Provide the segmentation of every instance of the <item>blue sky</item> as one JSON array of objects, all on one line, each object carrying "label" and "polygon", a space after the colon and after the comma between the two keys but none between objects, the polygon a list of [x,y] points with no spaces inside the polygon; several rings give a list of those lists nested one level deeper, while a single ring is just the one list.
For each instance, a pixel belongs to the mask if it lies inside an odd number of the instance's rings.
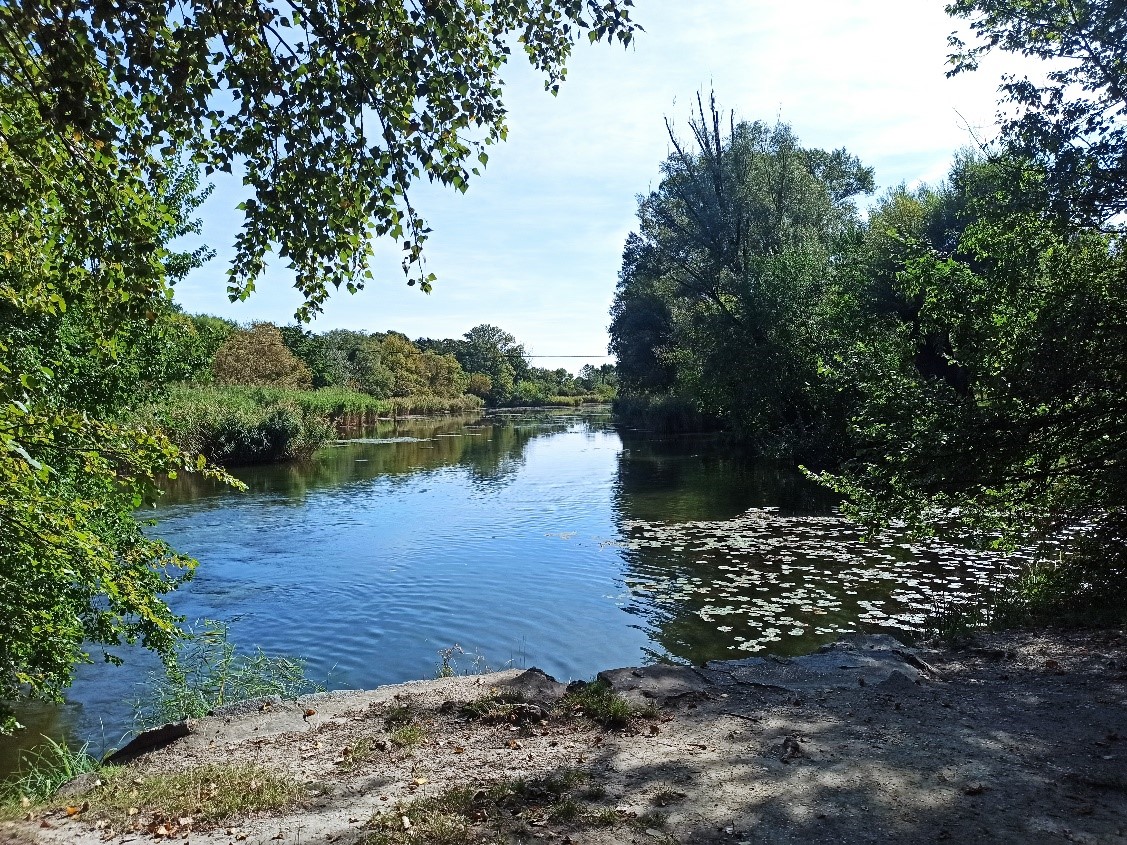
[{"label": "blue sky", "polygon": [[[762,0],[637,0],[635,17],[645,28],[632,47],[580,44],[570,62],[568,78],[555,99],[543,90],[542,80],[516,55],[504,74],[510,133],[508,142],[490,150],[489,167],[464,195],[424,184],[413,198],[434,229],[428,248],[428,267],[439,279],[429,296],[405,285],[394,244],[380,247],[379,280],[355,296],[339,291],[312,329],[400,330],[410,336],[455,337],[483,322],[503,326],[536,355],[606,355],[608,315],[626,236],[635,226],[636,196],[653,188],[669,148],[664,119],[685,128],[697,92],[715,90],[719,106],[744,119],[789,122],[804,145],[847,149],[875,168],[879,186],[941,180],[955,150],[991,133],[1000,67],[990,62],[974,74],[945,79],[946,37],[957,26],[934,0],[791,0],[786,4]],[[300,300],[280,261],[276,261],[249,300],[231,305],[225,295],[225,269],[240,217],[235,208],[243,195],[237,179],[217,180],[214,194],[201,209],[205,240],[219,256],[178,286],[176,298],[186,309],[247,321],[289,322]],[[582,359],[536,358],[538,366],[577,368],[610,358]]]}]

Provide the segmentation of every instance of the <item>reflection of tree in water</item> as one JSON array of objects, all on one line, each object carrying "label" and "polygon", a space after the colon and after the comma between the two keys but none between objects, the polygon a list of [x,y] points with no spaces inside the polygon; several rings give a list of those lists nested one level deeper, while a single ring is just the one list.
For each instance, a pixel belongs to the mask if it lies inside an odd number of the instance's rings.
[{"label": "reflection of tree in water", "polygon": [[895,631],[916,627],[942,597],[989,589],[1013,561],[943,543],[916,544],[890,534],[868,541],[855,526],[832,514],[832,500],[795,472],[745,461],[711,440],[696,438],[654,439],[626,431],[614,504],[620,538],[615,543],[625,565],[624,582],[630,597],[625,610],[642,618],[659,654],[690,660],[727,659],[758,653],[803,654],[847,631],[862,628]]},{"label": "reflection of tree in water", "polygon": [[[355,436],[318,452],[312,459],[301,462],[235,468],[232,472],[247,485],[250,493],[276,496],[278,505],[300,505],[307,491],[322,488],[339,487],[383,477],[395,482],[420,472],[450,467],[464,469],[472,484],[493,488],[510,483],[524,464],[524,454],[528,444],[537,437],[558,433],[578,424],[587,426],[589,418],[558,412],[532,412],[522,411],[485,415],[405,418],[385,421],[355,432]],[[170,484],[163,503],[180,504],[221,496],[227,488],[189,474]],[[590,421],[589,425],[598,426],[605,423]]]},{"label": "reflection of tree in water", "polygon": [[784,513],[815,514],[831,512],[835,502],[834,494],[805,478],[795,468],[753,459],[716,435],[660,435],[652,432],[618,429],[624,448],[620,456],[614,506],[618,518],[675,521],[724,518],[737,515],[752,507],[778,507]]}]

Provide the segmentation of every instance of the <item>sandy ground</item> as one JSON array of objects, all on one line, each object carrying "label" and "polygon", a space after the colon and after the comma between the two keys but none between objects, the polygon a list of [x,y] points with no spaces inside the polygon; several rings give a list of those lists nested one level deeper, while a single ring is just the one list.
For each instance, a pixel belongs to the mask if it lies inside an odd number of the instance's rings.
[{"label": "sandy ground", "polygon": [[[1127,632],[1104,631],[1079,634],[1021,633],[984,637],[977,647],[961,651],[912,651],[887,638],[857,638],[795,661],[758,660],[690,667],[652,667],[603,673],[618,691],[635,702],[659,705],[658,714],[613,732],[550,708],[564,688],[534,670],[420,682],[366,692],[334,693],[193,722],[191,734],[132,763],[141,771],[167,770],[212,761],[249,760],[292,773],[310,785],[312,797],[287,814],[238,819],[217,829],[182,831],[176,838],[202,844],[345,843],[364,841],[377,814],[396,819],[408,803],[460,785],[487,785],[505,778],[536,778],[578,769],[602,787],[584,800],[586,810],[612,812],[624,822],[603,827],[577,821],[556,822],[528,807],[510,817],[473,819],[472,833],[486,841],[577,843],[1024,843],[1127,843]],[[153,840],[143,829],[109,836],[86,820],[54,813],[0,832],[0,839],[56,845]],[[507,722],[467,718],[460,705],[509,688],[538,704]],[[388,743],[387,713],[408,706],[428,739],[412,749]],[[358,762],[346,750],[362,747],[372,752]]]}]

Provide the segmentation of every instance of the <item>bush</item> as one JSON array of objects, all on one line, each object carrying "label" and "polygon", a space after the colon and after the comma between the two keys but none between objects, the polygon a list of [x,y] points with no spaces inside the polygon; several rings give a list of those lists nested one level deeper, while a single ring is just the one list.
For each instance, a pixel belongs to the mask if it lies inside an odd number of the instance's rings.
[{"label": "bush", "polygon": [[315,391],[301,391],[278,388],[197,386],[180,385],[169,390],[162,401],[137,409],[134,414],[141,423],[162,429],[180,448],[206,456],[212,462],[226,466],[285,461],[306,457],[333,439],[342,428],[374,423],[377,419],[407,415],[479,411],[484,402],[473,395],[448,398],[426,395],[381,399],[342,388],[325,388]]}]

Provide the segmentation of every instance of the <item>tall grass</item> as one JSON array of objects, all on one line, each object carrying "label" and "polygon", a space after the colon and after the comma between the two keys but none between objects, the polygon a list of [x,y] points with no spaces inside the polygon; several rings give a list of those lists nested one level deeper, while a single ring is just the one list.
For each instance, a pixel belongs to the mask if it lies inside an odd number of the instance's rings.
[{"label": "tall grass", "polygon": [[251,653],[239,653],[229,638],[227,625],[213,620],[203,620],[197,630],[190,631],[179,644],[174,660],[169,663],[163,675],[152,674],[145,685],[143,697],[134,703],[136,727],[143,729],[187,718],[197,718],[222,705],[274,696],[292,700],[301,695],[320,691],[322,687],[307,679],[304,672],[304,661],[298,658],[268,655],[258,649]]},{"label": "tall grass", "polygon": [[482,401],[474,396],[447,398],[427,395],[382,399],[340,388],[327,388],[311,391],[277,388],[198,385],[179,385],[171,387],[161,400],[134,410],[135,421],[162,429],[179,447],[204,455],[210,462],[227,466],[286,461],[306,457],[347,428],[371,423],[378,419],[416,414],[437,414],[481,409]]},{"label": "tall grass", "polygon": [[569,396],[545,394],[537,394],[530,396],[515,396],[498,404],[498,407],[520,408],[527,407],[578,407],[584,404],[597,404],[609,402],[605,395],[597,394],[584,394],[573,396]]},{"label": "tall grass", "polygon": [[653,430],[663,433],[710,432],[720,430],[723,426],[719,419],[701,412],[690,399],[675,395],[637,395],[620,393],[614,401],[614,414],[617,421],[628,426]]},{"label": "tall grass", "polygon": [[89,753],[87,744],[77,749],[44,736],[44,745],[23,753],[17,775],[0,786],[0,802],[5,810],[0,815],[8,816],[24,802],[39,802],[48,800],[60,786],[78,775],[98,771],[100,763]]}]

